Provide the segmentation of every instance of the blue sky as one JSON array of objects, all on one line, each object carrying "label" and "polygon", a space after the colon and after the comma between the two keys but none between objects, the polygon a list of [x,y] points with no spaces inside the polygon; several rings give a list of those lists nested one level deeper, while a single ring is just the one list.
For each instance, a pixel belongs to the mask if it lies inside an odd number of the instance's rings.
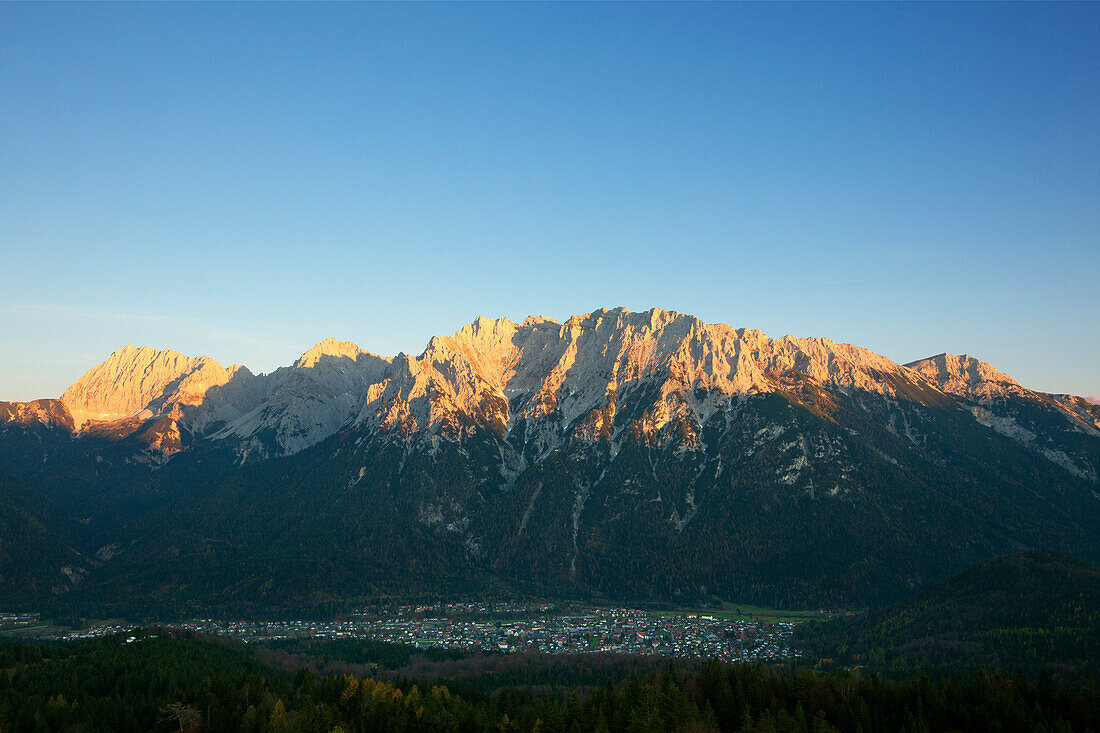
[{"label": "blue sky", "polygon": [[269,372],[328,335],[351,340],[377,353],[419,352],[431,335],[452,332],[476,316],[572,315],[605,306],[662,307],[771,334],[820,335],[865,346],[902,362],[945,351],[974,354],[1036,389],[1100,395],[1100,4],[1007,4],[514,4],[4,4],[0,16],[0,400],[56,396],[85,370],[125,343],[171,348]]}]

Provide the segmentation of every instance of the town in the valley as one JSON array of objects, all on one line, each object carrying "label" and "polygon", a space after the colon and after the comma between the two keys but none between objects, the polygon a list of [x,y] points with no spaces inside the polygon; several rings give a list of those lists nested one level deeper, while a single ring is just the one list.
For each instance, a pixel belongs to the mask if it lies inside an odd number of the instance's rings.
[{"label": "town in the valley", "polygon": [[[344,639],[360,638],[419,647],[505,653],[521,652],[562,653],[613,653],[658,655],[672,657],[716,658],[729,662],[776,661],[799,657],[801,652],[790,644],[794,622],[702,613],[656,613],[624,608],[570,610],[565,613],[549,603],[456,603],[362,609],[343,618],[328,620],[238,620],[196,619],[164,626],[256,643],[293,638]],[[44,628],[39,636],[67,640],[136,632],[138,625],[105,623],[68,631]],[[29,629],[37,619],[37,614],[23,614],[20,621]]]}]

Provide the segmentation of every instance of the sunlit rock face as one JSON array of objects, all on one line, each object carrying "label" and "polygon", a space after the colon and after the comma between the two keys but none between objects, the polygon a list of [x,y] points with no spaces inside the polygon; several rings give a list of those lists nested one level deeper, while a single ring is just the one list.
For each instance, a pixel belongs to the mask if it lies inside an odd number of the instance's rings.
[{"label": "sunlit rock face", "polygon": [[[903,366],[866,349],[821,338],[769,337],[757,330],[703,322],[693,316],[657,309],[636,313],[620,308],[573,316],[563,323],[535,315],[521,322],[479,317],[450,336],[433,337],[419,356],[378,357],[352,342],[328,338],[312,346],[293,365],[259,376],[240,366],[225,367],[208,357],[127,345],[87,372],[56,401],[9,403],[4,422],[31,421],[103,437],[147,436],[147,447],[174,454],[196,440],[230,448],[240,463],[300,452],[346,427],[410,441],[438,434],[459,435],[486,430],[526,457],[504,456],[502,461],[514,466],[551,451],[566,439],[592,442],[607,438],[617,446],[626,430],[648,441],[680,441],[684,450],[697,448],[702,429],[717,415],[729,413],[736,397],[777,393],[805,403],[827,417],[835,413],[839,396],[876,395],[885,399],[929,406],[950,398],[961,399],[979,423],[1031,445],[1041,431],[1015,408],[1020,399],[1060,413],[1076,430],[1097,431],[1100,421],[1093,406],[1077,397],[1037,394],[974,357],[943,354]],[[1083,476],[1094,472],[1070,451],[1048,445],[1047,458]],[[896,431],[900,417],[896,415],[886,427]]]},{"label": "sunlit rock face", "polygon": [[353,343],[329,338],[313,346],[293,365],[259,377],[239,365],[224,367],[208,356],[190,357],[178,352],[127,345],[87,372],[56,401],[11,404],[2,416],[5,422],[36,420],[84,434],[116,440],[139,434],[148,448],[170,455],[184,448],[187,439],[210,437],[239,441],[238,451],[243,461],[294,453],[332,434],[353,412],[367,384],[377,381],[391,361],[368,353]]},{"label": "sunlit rock face", "polygon": [[76,427],[71,414],[60,400],[52,399],[41,399],[28,402],[0,402],[0,425],[7,424],[29,426],[39,426],[74,431]]},{"label": "sunlit rock face", "polygon": [[942,354],[906,364],[906,366],[931,380],[943,391],[955,395],[981,401],[1007,395],[1031,394],[1030,390],[1026,390],[1015,380],[997,370],[991,365],[968,355]]},{"label": "sunlit rock face", "polygon": [[239,367],[225,368],[208,356],[189,357],[178,352],[127,345],[90,370],[66,390],[60,398],[72,415],[78,428],[92,421],[104,422],[129,417],[148,410],[150,417],[161,413],[175,405],[200,405],[210,389],[228,383]]},{"label": "sunlit rock face", "polygon": [[658,387],[664,407],[647,429],[660,430],[674,412],[684,406],[703,422],[718,408],[714,397],[776,392],[793,378],[848,389],[895,395],[898,381],[925,381],[892,361],[867,350],[821,338],[769,338],[759,331],[705,323],[695,317],[657,309],[637,314],[621,308],[572,317],[563,324],[544,318],[528,318],[521,326],[506,319],[479,318],[450,337],[435,337],[419,358],[400,357],[401,367],[372,389],[356,422],[389,426],[399,422],[427,428],[453,411],[511,424],[517,419],[536,420],[553,415],[556,422],[567,426],[596,408],[615,404],[614,395],[650,382]]}]

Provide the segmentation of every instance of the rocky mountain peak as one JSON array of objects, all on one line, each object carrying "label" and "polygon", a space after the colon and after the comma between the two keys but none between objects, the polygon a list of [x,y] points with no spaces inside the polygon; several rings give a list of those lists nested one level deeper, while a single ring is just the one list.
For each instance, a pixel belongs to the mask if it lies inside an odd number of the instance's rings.
[{"label": "rocky mountain peak", "polygon": [[103,362],[91,369],[66,390],[61,399],[72,415],[78,428],[90,421],[114,420],[147,410],[157,414],[170,404],[196,405],[201,402],[208,389],[227,383],[238,369],[228,370],[208,356],[190,357],[169,349],[160,350],[128,344],[114,352]]},{"label": "rocky mountain peak", "polygon": [[531,315],[526,317],[521,326],[530,327],[547,325],[560,326],[560,324],[557,320],[550,317]]},{"label": "rocky mountain peak", "polygon": [[1016,380],[998,371],[991,365],[966,354],[960,355],[943,353],[906,364],[907,368],[917,371],[937,385],[943,392],[981,401],[1008,394],[1018,394],[1026,391]]},{"label": "rocky mountain peak", "polygon": [[355,362],[362,355],[374,356],[351,341],[341,341],[330,336],[314,345],[300,356],[293,366],[297,369],[314,367],[324,357],[341,357],[350,359]]}]

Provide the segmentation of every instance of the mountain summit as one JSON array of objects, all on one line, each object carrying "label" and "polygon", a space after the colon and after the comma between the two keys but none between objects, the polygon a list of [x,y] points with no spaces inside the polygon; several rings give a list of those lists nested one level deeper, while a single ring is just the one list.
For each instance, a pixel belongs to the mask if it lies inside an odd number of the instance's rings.
[{"label": "mountain summit", "polygon": [[205,356],[189,357],[178,352],[127,345],[111,354],[109,358],[90,370],[66,390],[60,399],[80,427],[91,421],[109,422],[147,411],[151,416],[175,404],[200,405],[207,391],[229,381],[239,367],[224,368],[217,362]]}]

